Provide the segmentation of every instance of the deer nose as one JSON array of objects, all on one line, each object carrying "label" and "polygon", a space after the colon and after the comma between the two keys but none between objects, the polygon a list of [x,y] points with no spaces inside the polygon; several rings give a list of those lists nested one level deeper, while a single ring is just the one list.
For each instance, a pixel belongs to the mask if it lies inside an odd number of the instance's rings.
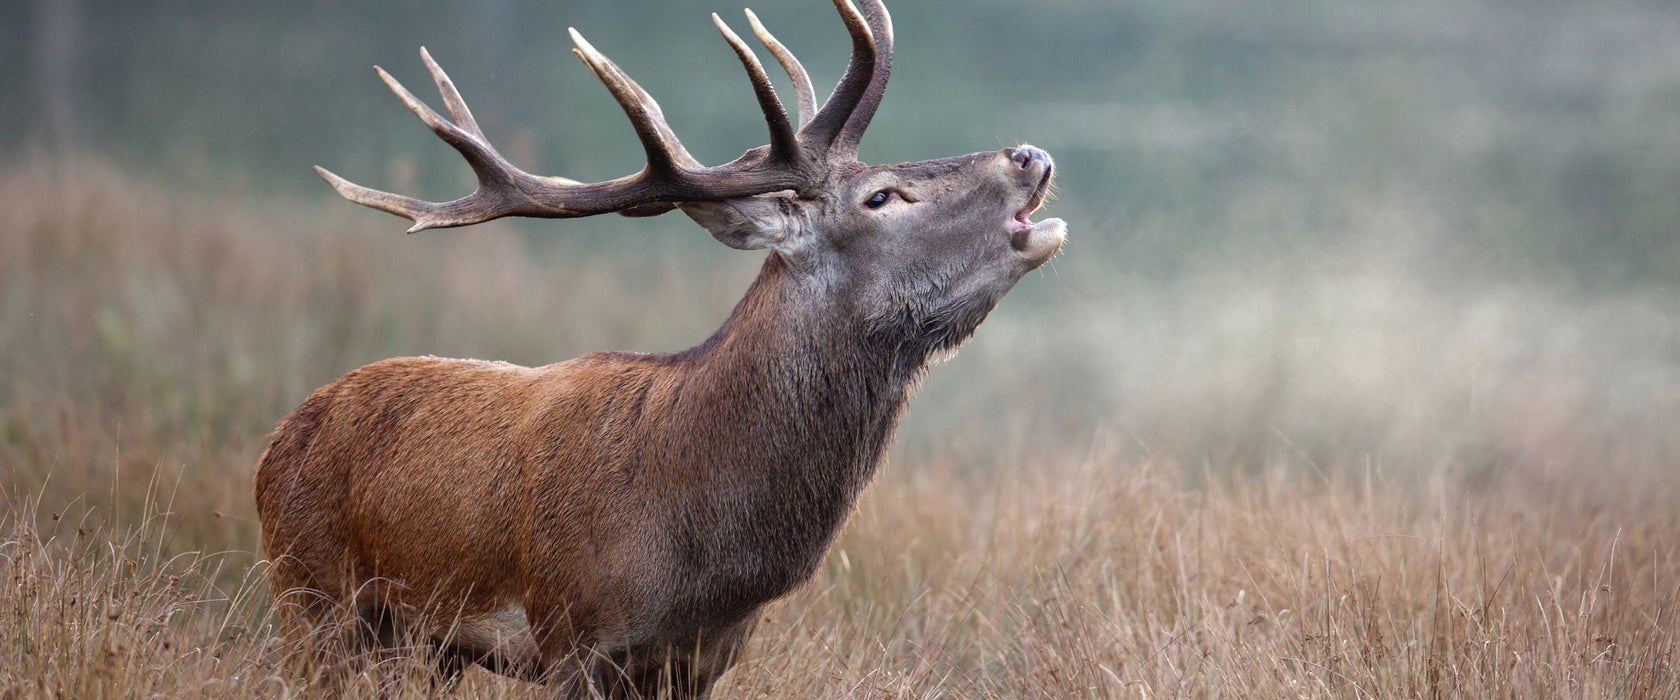
[{"label": "deer nose", "polygon": [[1028,145],[1023,145],[1013,150],[1010,156],[1011,161],[1019,168],[1023,170],[1030,170],[1035,162],[1047,167],[1052,161],[1048,153],[1038,148]]}]

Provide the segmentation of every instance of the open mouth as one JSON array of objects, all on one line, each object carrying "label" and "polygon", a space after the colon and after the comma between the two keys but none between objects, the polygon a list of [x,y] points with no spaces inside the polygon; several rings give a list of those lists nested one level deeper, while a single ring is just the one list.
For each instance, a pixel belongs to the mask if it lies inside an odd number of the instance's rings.
[{"label": "open mouth", "polygon": [[1022,207],[1016,211],[1009,221],[1010,245],[1028,264],[1028,269],[1033,269],[1047,261],[1060,250],[1066,235],[1066,224],[1061,219],[1052,217],[1034,223],[1029,217],[1045,203],[1053,176],[1053,168],[1046,153],[1044,157],[1045,168],[1033,190]]},{"label": "open mouth", "polygon": [[1053,165],[1046,167],[1040,180],[1024,206],[1014,214],[1011,230],[1018,233],[1028,230],[1035,225],[1029,218],[1031,214],[1041,207],[1047,195],[1053,172]]}]

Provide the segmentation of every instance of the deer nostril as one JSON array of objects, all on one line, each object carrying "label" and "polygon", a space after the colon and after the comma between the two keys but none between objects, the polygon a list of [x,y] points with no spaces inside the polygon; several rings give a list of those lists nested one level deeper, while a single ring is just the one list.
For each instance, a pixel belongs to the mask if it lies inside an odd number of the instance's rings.
[{"label": "deer nostril", "polygon": [[1024,170],[1029,169],[1034,161],[1048,162],[1049,158],[1048,154],[1042,150],[1031,146],[1021,146],[1013,151],[1010,157],[1013,163],[1018,167]]}]

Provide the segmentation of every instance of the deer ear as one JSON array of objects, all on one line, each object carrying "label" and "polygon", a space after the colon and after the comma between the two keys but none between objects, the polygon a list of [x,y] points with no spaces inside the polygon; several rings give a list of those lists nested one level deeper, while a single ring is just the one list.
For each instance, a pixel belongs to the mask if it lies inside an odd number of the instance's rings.
[{"label": "deer ear", "polygon": [[796,222],[784,207],[779,197],[764,197],[760,196],[709,202],[683,202],[678,207],[694,221],[709,231],[715,239],[733,248],[747,250],[766,248],[779,249],[791,238]]}]

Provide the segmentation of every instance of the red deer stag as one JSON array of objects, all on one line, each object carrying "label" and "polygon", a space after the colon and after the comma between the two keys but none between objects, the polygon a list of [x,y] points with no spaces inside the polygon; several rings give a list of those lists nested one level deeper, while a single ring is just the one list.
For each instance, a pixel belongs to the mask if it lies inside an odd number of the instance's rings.
[{"label": "red deer stag", "polygon": [[744,64],[769,127],[769,142],[722,166],[704,167],[684,149],[647,93],[574,31],[575,52],[624,108],[646,152],[646,166],[634,175],[597,183],[533,175],[512,166],[489,144],[448,76],[421,50],[451,118],[441,117],[382,70],[379,76],[434,133],[464,156],[480,182],[475,193],[448,203],[427,202],[363,187],[317,169],[345,198],[413,220],[411,231],[473,224],[504,216],[577,217],[613,212],[642,216],[680,209],[727,246],[770,251],[756,279],[720,329],[698,346],[675,354],[597,353],[542,367],[428,357],[391,359],[362,367],[319,389],[280,423],[257,469],[255,495],[284,631],[295,640],[327,627],[332,610],[353,610],[365,622],[360,643],[379,645],[378,627],[432,640],[450,678],[471,663],[560,686],[562,694],[705,696],[748,638],[762,607],[811,577],[887,451],[901,411],[932,356],[959,346],[1021,277],[1053,257],[1065,238],[1059,219],[1030,222],[1051,184],[1052,159],[1030,145],[888,167],[857,162],[857,147],[888,82],[893,42],[890,18],[880,0],[833,0],[853,42],[849,66],[820,110],[801,64],[748,12],[755,33],[790,75],[798,97],[796,130],[753,51],[714,14],[715,23]]}]

